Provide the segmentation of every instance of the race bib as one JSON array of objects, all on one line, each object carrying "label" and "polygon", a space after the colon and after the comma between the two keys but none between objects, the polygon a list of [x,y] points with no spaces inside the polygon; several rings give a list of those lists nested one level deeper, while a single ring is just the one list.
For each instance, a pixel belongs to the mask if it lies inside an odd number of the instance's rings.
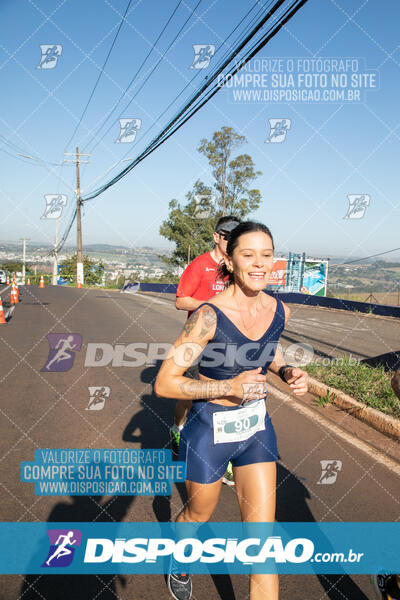
[{"label": "race bib", "polygon": [[257,432],[265,429],[265,422],[266,408],[264,399],[260,399],[253,403],[248,407],[244,407],[234,411],[220,411],[213,413],[214,444],[232,442],[239,442],[247,439]]}]

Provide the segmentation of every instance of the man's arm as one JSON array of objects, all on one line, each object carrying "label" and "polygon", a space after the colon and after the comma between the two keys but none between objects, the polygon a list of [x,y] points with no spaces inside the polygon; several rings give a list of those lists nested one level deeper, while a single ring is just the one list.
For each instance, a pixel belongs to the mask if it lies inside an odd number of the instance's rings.
[{"label": "man's arm", "polygon": [[192,311],[199,307],[204,301],[198,300],[195,299],[189,296],[185,297],[178,297],[177,296],[175,305],[178,310]]},{"label": "man's arm", "polygon": [[175,305],[178,310],[192,311],[198,308],[202,302],[193,298],[193,296],[198,288],[199,284],[199,274],[196,269],[196,259],[188,265],[182,274],[179,281],[176,294],[176,301]]}]

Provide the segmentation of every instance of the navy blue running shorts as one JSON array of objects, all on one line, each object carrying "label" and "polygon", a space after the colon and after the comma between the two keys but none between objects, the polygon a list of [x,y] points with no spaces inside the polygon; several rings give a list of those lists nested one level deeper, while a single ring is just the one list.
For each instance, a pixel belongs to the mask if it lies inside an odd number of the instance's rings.
[{"label": "navy blue running shorts", "polygon": [[270,418],[267,412],[265,418],[265,430],[259,431],[246,440],[238,442],[230,442],[214,444],[213,419],[213,413],[217,411],[235,411],[242,407],[237,406],[229,407],[205,401],[193,401],[193,405],[188,415],[186,423],[181,432],[178,460],[186,462],[187,472],[186,479],[192,481],[205,484],[215,482],[223,476],[230,460],[234,467],[263,462],[274,462],[278,460],[278,452],[275,432]]}]

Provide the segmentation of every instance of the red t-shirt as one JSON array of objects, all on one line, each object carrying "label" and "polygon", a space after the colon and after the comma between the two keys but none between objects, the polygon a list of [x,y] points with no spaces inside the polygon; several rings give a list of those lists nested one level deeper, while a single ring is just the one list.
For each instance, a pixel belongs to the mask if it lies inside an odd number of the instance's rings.
[{"label": "red t-shirt", "polygon": [[[176,294],[177,297],[191,297],[197,300],[206,301],[225,289],[224,280],[217,276],[218,264],[212,257],[210,251],[194,259],[187,267],[180,278]],[[189,311],[188,316],[193,312]]]}]

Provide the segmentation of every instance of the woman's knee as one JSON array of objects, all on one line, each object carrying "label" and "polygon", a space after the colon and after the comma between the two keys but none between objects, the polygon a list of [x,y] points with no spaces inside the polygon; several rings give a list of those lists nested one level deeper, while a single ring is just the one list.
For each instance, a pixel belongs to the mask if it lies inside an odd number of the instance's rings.
[{"label": "woman's knee", "polygon": [[183,521],[190,522],[208,522],[212,515],[212,511],[208,510],[205,506],[204,509],[198,509],[188,506],[187,506],[181,514]]}]

